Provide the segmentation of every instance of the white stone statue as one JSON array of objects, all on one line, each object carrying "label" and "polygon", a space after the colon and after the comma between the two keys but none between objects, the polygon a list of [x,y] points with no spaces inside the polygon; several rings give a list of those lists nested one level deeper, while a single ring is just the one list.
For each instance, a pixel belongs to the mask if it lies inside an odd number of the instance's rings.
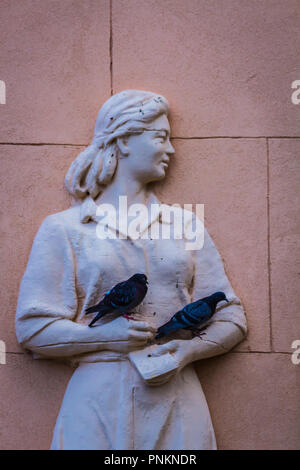
[{"label": "white stone statue", "polygon": [[[216,449],[216,441],[206,400],[192,362],[225,353],[246,336],[246,321],[243,309],[226,276],[220,256],[206,230],[203,249],[187,250],[185,235],[180,239],[172,235],[169,239],[147,237],[149,230],[173,225],[161,209],[150,212],[151,207],[159,201],[149,189],[149,183],[163,179],[174,150],[171,144],[168,117],[169,105],[164,97],[151,92],[128,90],[110,97],[99,111],[92,143],[75,159],[66,176],[66,185],[76,204],[67,210],[48,216],[42,224],[35,238],[27,267],[21,284],[16,317],[16,330],[19,343],[39,357],[68,359],[77,366],[66,390],[53,434],[52,449],[175,449]],[[84,311],[101,300],[105,292],[119,282],[127,279],[136,273],[146,273],[149,283],[147,296],[134,314],[136,321],[112,314],[89,328],[90,317]],[[220,304],[201,338],[185,331],[167,336],[158,342],[154,338],[156,328],[169,320],[174,313],[190,302],[216,292],[223,290],[230,302]],[[137,203],[145,205],[149,210],[150,218],[141,221],[138,239],[122,232],[122,224],[117,226],[115,218],[100,218],[97,209],[99,204],[111,204],[118,212],[120,196],[127,196],[127,206]],[[177,208],[178,213],[185,212],[184,231],[196,220],[194,213]],[[99,237],[99,229],[104,223],[109,237]]]}]

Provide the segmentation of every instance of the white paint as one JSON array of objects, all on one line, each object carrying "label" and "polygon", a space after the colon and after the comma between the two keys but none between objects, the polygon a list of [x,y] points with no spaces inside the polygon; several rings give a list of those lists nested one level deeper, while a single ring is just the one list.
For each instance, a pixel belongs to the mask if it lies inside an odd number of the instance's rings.
[{"label": "white paint", "polygon": [[[21,285],[16,318],[16,331],[19,342],[26,348],[41,356],[65,358],[78,365],[68,385],[53,435],[52,449],[216,449],[216,442],[207,404],[192,361],[225,353],[242,340],[246,333],[246,319],[240,302],[235,294],[225,273],[222,261],[214,244],[205,230],[203,250],[189,251],[185,249],[185,239],[139,239],[121,238],[101,240],[97,237],[97,204],[108,203],[116,207],[120,196],[127,195],[129,204],[141,203],[149,207],[159,202],[146,185],[165,176],[166,166],[161,164],[171,158],[174,150],[169,141],[168,104],[163,97],[150,93],[131,90],[113,96],[101,108],[97,120],[93,144],[80,154],[72,165],[66,177],[67,186],[77,203],[66,211],[47,217],[38,231]],[[155,371],[148,366],[148,346],[157,351],[158,345],[153,340],[156,329],[187,303],[220,290],[224,291],[230,303],[220,306],[207,328],[205,339],[193,338],[191,332],[181,331],[160,340],[160,344],[167,343],[167,347],[157,353]],[[137,308],[135,314],[137,321],[128,321],[122,317],[103,319],[93,329],[86,326],[91,320],[84,315],[85,309],[100,300],[105,292],[118,282],[127,279],[136,272],[143,272],[148,276],[149,289],[142,305]],[[171,222],[158,210],[142,229],[146,231]],[[150,374],[143,380],[143,367],[133,366],[128,354],[139,350],[139,358]],[[185,232],[196,216],[184,210]],[[168,367],[168,360],[171,356],[176,367]],[[108,230],[116,230],[113,223]]]}]

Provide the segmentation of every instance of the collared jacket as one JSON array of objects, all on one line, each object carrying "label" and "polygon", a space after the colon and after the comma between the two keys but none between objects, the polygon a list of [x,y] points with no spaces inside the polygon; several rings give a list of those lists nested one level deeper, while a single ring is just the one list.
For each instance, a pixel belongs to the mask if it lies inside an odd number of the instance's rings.
[{"label": "collared jacket", "polygon": [[[183,237],[174,236],[173,223],[160,206],[141,221],[139,239],[122,234],[112,218],[105,219],[105,228],[110,234],[105,238],[98,233],[103,233],[103,221],[97,214],[97,205],[88,197],[82,204],[46,218],[36,235],[26,270],[21,283],[16,318],[16,332],[20,343],[40,356],[67,357],[79,365],[69,383],[54,432],[52,448],[145,449],[214,449],[216,444],[207,404],[193,366],[187,366],[168,383],[160,387],[150,387],[145,384],[124,354],[115,353],[99,344],[84,345],[74,342],[71,331],[75,324],[85,325],[91,320],[84,315],[86,309],[101,300],[105,292],[117,283],[138,272],[147,274],[149,282],[148,294],[136,312],[137,318],[142,319],[157,327],[168,321],[173,314],[189,302],[209,295],[216,291],[223,291],[229,300],[228,304],[219,306],[206,329],[205,340],[192,337],[190,332],[179,332],[171,337],[192,341],[201,348],[204,342],[214,348],[206,356],[221,354],[228,351],[246,335],[246,320],[241,302],[234,292],[225,272],[221,258],[208,233],[204,229],[204,243],[201,249],[187,249],[187,231],[195,221],[194,213],[177,208],[177,216],[182,215]],[[170,228],[170,238],[151,237],[165,226]],[[150,204],[159,204],[153,195]]]}]

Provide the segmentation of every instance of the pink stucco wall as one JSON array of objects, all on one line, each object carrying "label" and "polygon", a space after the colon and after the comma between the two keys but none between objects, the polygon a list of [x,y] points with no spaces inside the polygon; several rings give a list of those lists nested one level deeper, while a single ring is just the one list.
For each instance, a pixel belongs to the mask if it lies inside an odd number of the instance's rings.
[{"label": "pink stucco wall", "polygon": [[0,105],[1,224],[1,277],[0,340],[5,341],[7,350],[6,364],[0,364],[0,449],[45,449],[49,447],[52,431],[66,385],[72,371],[64,365],[49,361],[35,361],[18,346],[15,335],[14,319],[19,283],[25,268],[34,235],[44,217],[68,207],[70,200],[63,186],[64,175],[70,163],[91,138],[98,108],[111,94],[130,87],[163,93],[171,102],[173,142],[176,151],[167,180],[157,185],[157,195],[166,203],[205,203],[206,224],[220,251],[233,286],[245,305],[249,328],[249,338],[229,354],[197,363],[197,367],[210,407],[219,449],[300,449],[299,366],[291,362],[291,342],[300,338],[298,265],[299,241],[299,198],[300,106],[291,102],[291,83],[300,78],[299,53],[300,2],[296,0],[126,0],[2,0],[0,4],[0,79],[6,82],[6,105]]}]

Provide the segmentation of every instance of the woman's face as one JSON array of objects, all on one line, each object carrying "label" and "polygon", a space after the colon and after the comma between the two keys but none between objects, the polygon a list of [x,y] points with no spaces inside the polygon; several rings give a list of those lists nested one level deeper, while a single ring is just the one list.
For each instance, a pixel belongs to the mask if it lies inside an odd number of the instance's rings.
[{"label": "woman's face", "polygon": [[170,142],[170,127],[167,116],[164,114],[152,121],[152,123],[147,125],[147,129],[141,134],[132,134],[126,138],[126,169],[132,177],[145,184],[163,179],[169,162],[169,157],[174,153],[174,149]]}]

